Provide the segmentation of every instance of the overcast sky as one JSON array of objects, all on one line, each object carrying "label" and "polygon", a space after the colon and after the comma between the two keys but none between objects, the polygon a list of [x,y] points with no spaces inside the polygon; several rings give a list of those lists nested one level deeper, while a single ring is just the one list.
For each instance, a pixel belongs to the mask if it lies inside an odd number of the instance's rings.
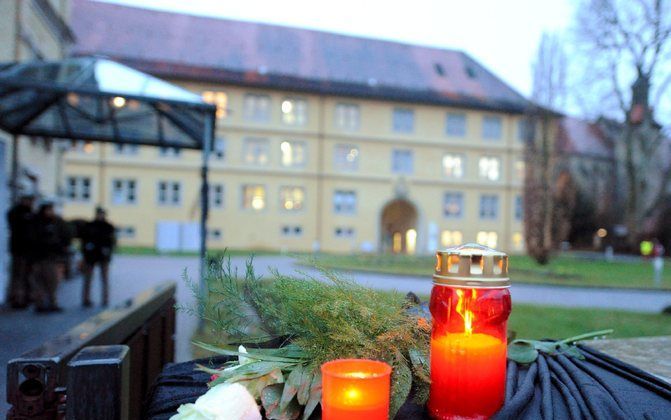
[{"label": "overcast sky", "polygon": [[103,0],[109,2],[214,17],[228,18],[293,26],[360,36],[393,40],[409,43],[459,49],[467,52],[527,97],[531,89],[531,62],[535,54],[542,31],[569,31],[573,17],[575,0],[419,0],[405,1],[383,0],[340,0],[336,1],[302,0]]}]

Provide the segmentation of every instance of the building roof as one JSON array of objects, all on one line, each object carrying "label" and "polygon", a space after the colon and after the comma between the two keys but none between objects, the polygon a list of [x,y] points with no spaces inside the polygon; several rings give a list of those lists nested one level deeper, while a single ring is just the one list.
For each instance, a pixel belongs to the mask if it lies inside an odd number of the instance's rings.
[{"label": "building roof", "polygon": [[570,154],[600,159],[614,159],[614,145],[612,140],[605,131],[603,127],[597,123],[583,120],[575,117],[565,116],[560,120],[557,141],[557,147],[560,152]]},{"label": "building roof", "polygon": [[158,11],[86,0],[74,0],[71,22],[77,41],[73,49],[75,55],[97,54],[106,56],[162,77],[303,91],[339,95],[459,106],[521,113],[527,104],[526,99],[464,52],[281,26]]}]

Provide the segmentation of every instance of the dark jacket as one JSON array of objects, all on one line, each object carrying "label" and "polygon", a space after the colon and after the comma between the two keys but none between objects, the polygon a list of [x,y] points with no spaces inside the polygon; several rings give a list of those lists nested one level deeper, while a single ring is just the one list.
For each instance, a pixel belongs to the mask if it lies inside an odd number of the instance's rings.
[{"label": "dark jacket", "polygon": [[33,220],[30,230],[30,256],[32,260],[37,262],[47,260],[55,260],[61,257],[63,253],[64,234],[61,221],[56,217],[50,218],[38,215]]},{"label": "dark jacket", "polygon": [[113,225],[104,220],[95,220],[86,224],[83,228],[81,242],[82,246],[81,250],[85,261],[90,264],[98,262],[110,262],[113,250],[116,244],[115,229]]},{"label": "dark jacket", "polygon": [[30,235],[31,223],[34,217],[32,209],[28,206],[17,204],[7,212],[7,221],[10,232],[9,245],[10,251],[12,255],[23,256],[27,256],[30,248]]}]

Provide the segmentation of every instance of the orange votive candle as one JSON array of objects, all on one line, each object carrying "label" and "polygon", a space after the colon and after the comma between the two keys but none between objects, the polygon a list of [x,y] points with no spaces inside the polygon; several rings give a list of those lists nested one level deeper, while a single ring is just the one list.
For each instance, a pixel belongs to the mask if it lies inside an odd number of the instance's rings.
[{"label": "orange votive candle", "polygon": [[340,359],[325,363],[321,366],[322,376],[322,420],[387,420],[389,411],[391,366],[383,362],[361,359]]}]

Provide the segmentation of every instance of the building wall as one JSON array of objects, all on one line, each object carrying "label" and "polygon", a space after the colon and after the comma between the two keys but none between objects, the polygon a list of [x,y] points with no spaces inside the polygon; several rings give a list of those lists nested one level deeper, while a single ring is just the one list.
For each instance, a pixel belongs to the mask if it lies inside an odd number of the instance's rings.
[{"label": "building wall", "polygon": [[[463,241],[475,241],[481,231],[497,233],[496,246],[510,252],[521,251],[522,222],[514,217],[515,197],[521,194],[521,174],[522,144],[518,139],[518,116],[444,107],[314,95],[174,81],[195,92],[212,91],[226,94],[226,116],[217,120],[217,137],[225,141],[225,157],[211,159],[210,183],[224,185],[224,206],[211,210],[210,229],[220,231],[220,238],[209,238],[210,247],[283,249],[293,251],[310,251],[318,241],[321,250],[335,252],[379,249],[383,230],[380,219],[384,206],[400,196],[413,204],[418,214],[416,252],[432,252],[440,243],[441,231],[461,231]],[[120,239],[123,245],[155,246],[157,220],[196,222],[199,216],[199,180],[200,152],[184,150],[179,157],[161,157],[158,149],[142,148],[134,155],[118,155],[112,145],[83,147],[80,143],[77,150],[66,152],[62,183],[67,188],[68,176],[90,177],[91,190],[89,199],[82,202],[70,201],[65,206],[65,217],[90,217],[97,203],[109,208],[111,220],[119,226],[134,228],[134,236]],[[269,95],[270,99],[270,116],[267,122],[251,121],[245,116],[245,96],[249,94]],[[137,204],[114,205],[111,196],[112,181],[118,179],[134,179],[137,183]],[[160,180],[182,182],[181,204],[173,208],[157,205],[157,185]],[[283,123],[282,104],[287,98],[305,100],[308,121],[300,127]],[[307,158],[302,166],[288,168],[282,165],[281,143],[285,141],[305,142]],[[270,146],[266,164],[252,164],[245,161],[245,141],[249,138],[265,138]],[[359,129],[345,130],[337,126],[336,109],[342,103],[359,105]],[[265,208],[258,210],[243,208],[242,185],[257,185],[265,187]],[[349,145],[358,148],[358,169],[346,170],[336,167],[335,145]],[[301,210],[286,210],[279,197],[280,187],[302,187],[306,197]],[[442,159],[446,152],[465,156],[464,178],[452,179],[443,174]],[[446,191],[461,192],[464,197],[463,216],[448,219],[443,213],[443,199]],[[493,155],[501,160],[500,179],[495,181],[480,179],[479,158]],[[351,214],[339,214],[334,209],[335,190],[356,191],[356,210]],[[394,108],[411,109],[414,113],[414,128],[409,134],[393,131]],[[498,216],[492,220],[481,220],[479,214],[481,194],[496,194],[499,198]],[[413,156],[411,173],[399,174],[392,171],[393,149],[411,150]],[[446,116],[448,112],[466,115],[466,135],[450,137],[446,133]],[[487,116],[501,117],[502,133],[500,140],[487,140],[482,137],[482,119]],[[287,226],[291,235],[282,234]]]}]

